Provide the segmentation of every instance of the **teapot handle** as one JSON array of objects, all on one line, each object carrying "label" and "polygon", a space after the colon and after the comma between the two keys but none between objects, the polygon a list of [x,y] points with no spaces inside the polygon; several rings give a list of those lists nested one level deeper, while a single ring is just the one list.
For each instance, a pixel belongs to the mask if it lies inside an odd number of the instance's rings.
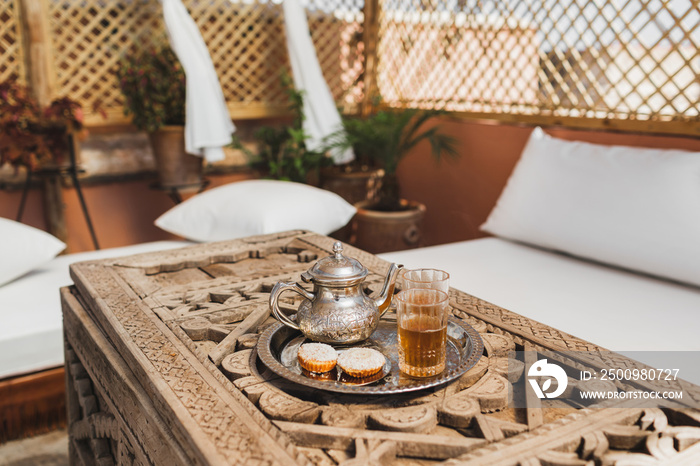
[{"label": "teapot handle", "polygon": [[294,329],[300,330],[298,324],[294,322],[285,314],[279,309],[278,301],[282,293],[286,291],[294,291],[311,301],[315,296],[306,290],[297,283],[293,282],[277,282],[274,286],[271,292],[269,303],[272,312],[277,319],[285,325]]}]

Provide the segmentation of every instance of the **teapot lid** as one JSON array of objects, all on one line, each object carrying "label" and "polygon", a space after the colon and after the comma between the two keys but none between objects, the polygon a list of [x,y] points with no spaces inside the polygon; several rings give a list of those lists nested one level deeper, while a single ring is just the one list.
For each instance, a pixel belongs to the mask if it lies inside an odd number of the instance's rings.
[{"label": "teapot lid", "polygon": [[334,242],[333,249],[334,254],[321,259],[310,269],[306,273],[302,274],[302,279],[316,283],[328,285],[348,285],[352,282],[359,281],[365,278],[368,274],[368,269],[361,264],[358,260],[344,256],[342,253],[343,249],[342,242]]}]

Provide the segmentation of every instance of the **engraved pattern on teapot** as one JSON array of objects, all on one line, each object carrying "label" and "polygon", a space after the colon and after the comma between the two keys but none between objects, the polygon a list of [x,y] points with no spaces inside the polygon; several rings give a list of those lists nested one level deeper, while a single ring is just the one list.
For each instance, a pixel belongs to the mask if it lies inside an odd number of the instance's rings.
[{"label": "engraved pattern on teapot", "polygon": [[[404,266],[392,264],[385,279],[384,285],[377,298],[366,296],[362,291],[362,285],[369,272],[358,260],[342,255],[342,243],[336,242],[333,247],[334,255],[321,259],[306,272],[301,275],[303,280],[314,284],[313,293],[308,292],[297,283],[278,282],[273,288],[270,298],[270,306],[273,313],[283,324],[301,331],[307,337],[316,341],[334,344],[350,344],[359,342],[369,338],[379,324],[379,320],[390,304],[397,273]],[[306,298],[300,305],[297,313],[296,322],[280,311],[278,304],[279,296],[286,291],[294,291]]]}]

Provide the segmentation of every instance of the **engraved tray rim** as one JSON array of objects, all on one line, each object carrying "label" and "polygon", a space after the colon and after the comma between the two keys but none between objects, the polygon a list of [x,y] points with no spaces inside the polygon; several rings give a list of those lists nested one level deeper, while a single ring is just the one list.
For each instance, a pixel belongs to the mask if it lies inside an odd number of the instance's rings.
[{"label": "engraved tray rim", "polygon": [[[255,352],[264,365],[282,378],[307,387],[333,392],[349,394],[396,394],[416,391],[439,386],[456,379],[475,366],[483,354],[484,346],[483,341],[476,330],[463,320],[451,315],[448,323],[462,327],[471,343],[471,350],[456,368],[442,373],[436,376],[424,379],[415,378],[415,383],[401,386],[379,385],[368,385],[360,386],[348,385],[337,382],[319,381],[311,379],[301,374],[294,372],[281,363],[273,354],[272,343],[276,333],[285,329],[300,335],[299,331],[291,329],[280,322],[273,323],[260,335]],[[392,367],[392,372],[400,369]],[[469,343],[464,346],[468,347]]]}]

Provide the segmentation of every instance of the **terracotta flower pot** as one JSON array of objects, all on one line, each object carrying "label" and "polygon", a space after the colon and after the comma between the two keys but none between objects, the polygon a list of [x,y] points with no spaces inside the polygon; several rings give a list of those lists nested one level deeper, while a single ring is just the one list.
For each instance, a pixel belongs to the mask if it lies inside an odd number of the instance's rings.
[{"label": "terracotta flower pot", "polygon": [[[384,170],[380,169],[366,169],[346,170],[340,167],[333,166],[321,169],[321,180],[320,187],[339,195],[349,203],[352,204],[373,199],[381,186]],[[343,242],[350,242],[352,233],[352,221],[349,224],[336,231],[329,235]]]},{"label": "terracotta flower pot", "polygon": [[370,169],[346,171],[337,167],[329,167],[321,170],[321,188],[336,193],[352,204],[373,199],[381,185],[382,179],[384,175],[384,170],[380,169]]},{"label": "terracotta flower pot", "polygon": [[377,253],[416,248],[422,246],[422,224],[426,209],[425,205],[417,202],[402,200],[401,203],[405,210],[397,211],[379,211],[370,209],[370,202],[366,201],[355,204],[358,210],[353,220],[353,232],[351,240],[351,244],[372,253]]},{"label": "terracotta flower pot", "polygon": [[150,140],[156,163],[160,186],[164,188],[176,187],[197,186],[202,183],[203,157],[188,154],[185,150],[184,133],[184,126],[166,126],[148,135]]}]

